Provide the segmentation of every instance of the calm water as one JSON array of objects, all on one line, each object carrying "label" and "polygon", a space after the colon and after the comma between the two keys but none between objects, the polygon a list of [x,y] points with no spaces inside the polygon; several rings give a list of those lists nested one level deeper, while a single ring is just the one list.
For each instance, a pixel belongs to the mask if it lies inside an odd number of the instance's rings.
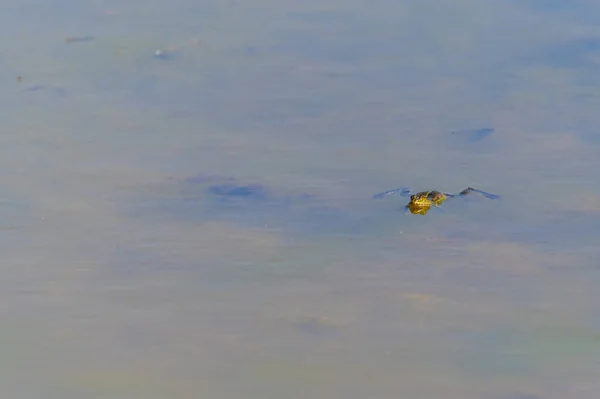
[{"label": "calm water", "polygon": [[[37,2],[9,3],[1,15],[3,132],[0,138],[0,210],[2,351],[0,384],[11,398],[291,398],[597,399],[600,389],[600,246],[600,112],[600,11],[594,2],[459,0],[448,6],[436,1],[215,1]],[[424,216],[403,214],[406,198],[373,199],[372,194],[402,186],[456,192],[470,185],[503,196],[498,202],[481,197],[450,201]]]}]

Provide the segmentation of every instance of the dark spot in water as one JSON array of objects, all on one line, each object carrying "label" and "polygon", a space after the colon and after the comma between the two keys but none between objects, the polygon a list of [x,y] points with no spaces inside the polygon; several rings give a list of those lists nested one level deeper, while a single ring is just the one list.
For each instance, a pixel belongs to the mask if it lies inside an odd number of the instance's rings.
[{"label": "dark spot in water", "polygon": [[474,142],[482,140],[492,134],[496,130],[492,128],[482,128],[478,129],[463,130],[453,131],[452,134],[459,136],[463,138],[468,142]]},{"label": "dark spot in water", "polygon": [[236,197],[243,197],[257,199],[264,199],[268,197],[268,190],[264,186],[256,184],[248,185],[224,184],[222,185],[214,185],[209,187],[209,191],[213,194],[221,196]]},{"label": "dark spot in water", "polygon": [[202,173],[180,180],[175,178],[167,185],[168,195],[151,198],[144,198],[136,208],[136,217],[145,213],[148,217],[163,216],[183,220],[189,223],[201,223],[211,221],[220,221],[247,227],[272,228],[294,234],[310,235],[323,234],[349,234],[357,230],[362,216],[337,204],[332,204],[326,199],[298,190],[284,190],[254,182],[244,182],[232,177],[206,173]]},{"label": "dark spot in water", "polygon": [[[214,183],[220,183],[209,185],[207,188],[209,193],[223,197],[231,197],[255,199],[272,199],[276,198],[275,196],[270,194],[269,190],[266,186],[259,184],[241,184],[237,183],[235,178],[231,177],[226,177],[215,175],[201,173],[194,176],[186,178],[184,182],[196,185],[200,185]],[[308,194],[303,194],[303,198],[309,198]]]}]

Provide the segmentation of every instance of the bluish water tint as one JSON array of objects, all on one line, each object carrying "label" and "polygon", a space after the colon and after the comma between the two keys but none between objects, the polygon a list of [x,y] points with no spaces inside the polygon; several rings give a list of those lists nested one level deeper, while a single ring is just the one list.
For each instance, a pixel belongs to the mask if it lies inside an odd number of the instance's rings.
[{"label": "bluish water tint", "polygon": [[220,181],[234,182],[236,180],[232,177],[221,176],[214,174],[199,173],[195,175],[184,179],[185,183],[196,184],[203,184],[207,183],[208,184]]},{"label": "bluish water tint", "polygon": [[67,89],[60,87],[50,87],[46,85],[34,85],[28,87],[24,89],[24,91],[29,92],[43,92],[50,93],[56,96],[57,97],[67,97],[69,93],[68,93]]},{"label": "bluish water tint", "polygon": [[540,62],[546,65],[549,64],[559,68],[571,68],[586,69],[595,68],[597,64],[597,58],[600,54],[600,36],[576,38],[569,40],[564,43],[549,45],[547,49],[542,53]]},{"label": "bluish water tint", "polygon": [[264,185],[254,183],[246,184],[237,180],[233,177],[207,174],[199,174],[183,180],[189,189],[195,186],[201,189],[205,189],[209,193],[224,200],[229,199],[255,200],[262,201],[279,201],[285,198],[290,200],[299,199],[304,199],[309,198],[309,194],[303,193],[298,195],[284,196],[283,197],[276,194]]},{"label": "bluish water tint", "polygon": [[519,4],[535,8],[541,11],[546,11],[557,12],[573,10],[579,10],[586,5],[590,3],[585,0],[575,0],[566,2],[561,0],[525,0],[523,1],[519,1]]},{"label": "bluish water tint", "polygon": [[[362,235],[374,228],[369,224],[369,207],[355,208],[351,202],[333,205],[325,199],[308,192],[291,192],[257,183],[249,183],[238,181],[235,177],[209,174],[199,174],[182,180],[175,186],[171,186],[172,193],[167,200],[144,198],[143,203],[154,204],[146,208],[150,215],[155,212],[177,219],[183,219],[200,223],[204,221],[220,221],[237,224],[243,227],[262,228],[266,227],[280,230],[282,234],[292,236],[299,234],[310,234],[316,237],[323,235]],[[365,198],[362,205],[368,205],[369,198]]]},{"label": "bluish water tint", "polygon": [[497,200],[503,197],[501,195],[493,194],[477,189],[469,187],[464,191],[467,191],[463,194],[460,195],[462,196],[467,195],[471,192],[474,192],[480,194],[489,199]]},{"label": "bluish water tint", "polygon": [[536,367],[530,361],[527,356],[514,354],[526,347],[526,342],[522,341],[522,336],[508,329],[504,330],[497,327],[486,331],[481,331],[475,332],[467,330],[448,334],[454,336],[452,341],[457,347],[464,346],[465,352],[461,358],[457,359],[458,367],[463,367],[468,370],[476,370],[480,377],[486,376],[503,375],[522,375],[532,371]]},{"label": "bluish water tint", "polygon": [[227,197],[243,197],[251,199],[259,199],[264,200],[269,197],[268,190],[264,186],[257,184],[245,185],[225,184],[220,185],[215,185],[209,186],[209,191],[213,194],[220,196]]},{"label": "bluish water tint", "polygon": [[[29,201],[23,198],[18,198],[4,195],[0,200],[0,231],[18,228],[22,228],[25,226],[30,225],[35,219],[37,215],[31,211],[35,209]],[[7,237],[4,238],[6,241]]]},{"label": "bluish water tint", "polygon": [[[5,134],[0,137],[0,172],[4,193],[19,193],[0,205],[3,259],[0,298],[11,343],[0,387],[19,398],[19,384],[54,397],[248,397],[406,397],[484,399],[555,399],[552,387],[563,384],[565,397],[586,398],[576,391],[581,384],[596,385],[597,340],[559,354],[556,340],[539,345],[539,329],[598,327],[598,245],[600,209],[594,191],[598,181],[598,38],[594,29],[600,12],[590,1],[464,1],[452,2],[394,1],[246,2],[178,0],[171,2],[133,0],[109,14],[99,2],[8,3],[0,27],[7,38],[2,63],[9,76],[24,76],[20,84],[6,78],[3,94]],[[403,183],[417,191],[436,189],[456,193],[470,185],[493,191],[451,200],[424,217],[403,214],[408,188],[385,190]],[[14,359],[23,359],[23,367],[11,367]],[[199,169],[218,173],[193,175]],[[67,93],[70,101],[54,101]]]},{"label": "bluish water tint", "polygon": [[402,196],[406,196],[411,193],[411,189],[407,188],[397,188],[399,189],[394,189],[383,192],[373,195],[374,200],[375,199],[379,199],[384,198],[388,196],[397,195]]},{"label": "bluish water tint", "polygon": [[462,138],[468,142],[475,142],[480,141],[486,138],[492,134],[496,130],[493,128],[479,128],[481,129],[461,130],[453,131],[451,134],[455,135]]}]

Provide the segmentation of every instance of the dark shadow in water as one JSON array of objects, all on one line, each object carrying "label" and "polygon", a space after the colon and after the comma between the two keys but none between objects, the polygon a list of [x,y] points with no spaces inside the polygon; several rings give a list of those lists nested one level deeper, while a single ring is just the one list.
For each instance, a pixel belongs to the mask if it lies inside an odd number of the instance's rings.
[{"label": "dark shadow in water", "polygon": [[256,184],[247,185],[225,184],[218,185],[209,186],[209,191],[213,194],[220,196],[227,197],[241,197],[255,199],[266,199],[269,197],[268,190],[264,186]]},{"label": "dark shadow in water", "polygon": [[450,133],[463,139],[468,142],[475,142],[480,141],[491,135],[496,129],[490,128],[481,128],[479,129],[461,130],[453,131]]},{"label": "dark shadow in water", "polygon": [[[136,206],[136,216],[145,215],[149,217],[166,216],[171,219],[199,223],[214,221],[220,221],[250,228],[266,228],[284,231],[288,234],[308,234],[312,235],[327,234],[342,234],[347,235],[364,234],[366,227],[366,217],[340,205],[333,205],[326,200],[305,192],[287,192],[258,183],[241,182],[232,177],[207,174],[199,174],[186,179],[176,180],[175,186],[170,186],[171,193],[162,193],[155,198],[144,198],[142,206]],[[365,197],[365,203],[370,200]]]},{"label": "dark shadow in water", "polygon": [[[437,226],[437,218],[433,216],[431,224],[404,214],[405,201],[388,200],[378,201],[367,195],[359,198],[331,199],[299,190],[285,189],[260,183],[239,180],[234,177],[202,173],[186,178],[173,178],[158,185],[152,192],[146,191],[131,204],[129,215],[151,221],[162,221],[167,220],[177,223],[187,223],[200,226],[205,223],[220,222],[242,228],[263,229],[297,239],[352,239],[353,245],[369,247],[374,244],[379,245],[379,238],[398,234],[399,229],[409,231],[421,223],[426,230],[428,225]],[[460,202],[469,203],[465,197],[452,201],[452,212],[460,211]],[[450,234],[447,224],[443,230],[436,228],[436,235]],[[446,213],[436,208],[438,216]],[[374,196],[379,197],[394,190]],[[468,228],[464,233],[470,237]]]}]

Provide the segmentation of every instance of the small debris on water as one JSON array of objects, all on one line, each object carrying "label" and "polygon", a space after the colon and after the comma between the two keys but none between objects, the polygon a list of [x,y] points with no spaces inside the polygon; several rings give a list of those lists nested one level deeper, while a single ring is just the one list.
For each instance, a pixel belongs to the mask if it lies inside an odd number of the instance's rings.
[{"label": "small debris on water", "polygon": [[182,52],[201,47],[203,46],[203,40],[197,37],[192,37],[185,43],[174,45],[166,45],[165,47],[156,49],[154,52],[154,58],[165,60],[173,60],[176,56],[181,54]]},{"label": "small debris on water", "polygon": [[154,58],[164,60],[171,60],[174,58],[174,54],[171,52],[166,50],[158,49],[154,51]]}]

